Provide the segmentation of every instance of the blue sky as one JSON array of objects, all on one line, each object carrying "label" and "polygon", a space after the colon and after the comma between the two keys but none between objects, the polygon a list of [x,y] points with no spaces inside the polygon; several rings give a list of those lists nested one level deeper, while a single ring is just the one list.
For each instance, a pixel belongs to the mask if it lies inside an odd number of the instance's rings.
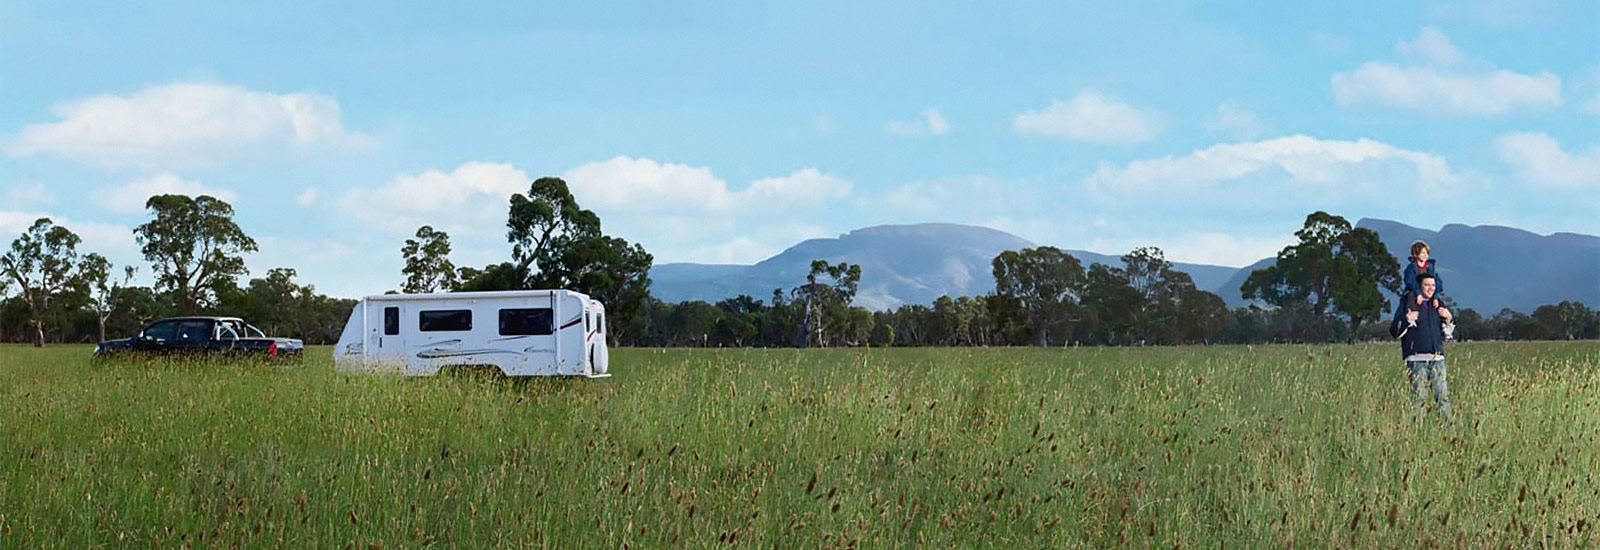
[{"label": "blue sky", "polygon": [[399,286],[402,241],[424,223],[451,232],[457,264],[478,266],[510,257],[503,237],[506,197],[544,175],[565,176],[582,204],[600,213],[607,232],[645,245],[659,262],[754,263],[801,240],[886,223],[950,222],[992,226],[1044,244],[1114,253],[1153,244],[1182,261],[1238,266],[1275,253],[1314,209],[1350,218],[1380,217],[1434,230],[1447,223],[1511,225],[1540,233],[1600,231],[1600,3],[1539,1],[1270,3],[1174,2],[1132,7],[1057,2],[978,4],[815,2],[784,6],[710,2],[570,5],[277,2],[249,6],[210,2],[93,3],[0,1],[0,231],[10,239],[43,214],[85,236],[86,248],[149,271],[131,236],[145,197],[157,192],[212,193],[233,203],[239,224],[262,244],[246,261],[256,273],[289,266],[324,293],[359,297]]}]

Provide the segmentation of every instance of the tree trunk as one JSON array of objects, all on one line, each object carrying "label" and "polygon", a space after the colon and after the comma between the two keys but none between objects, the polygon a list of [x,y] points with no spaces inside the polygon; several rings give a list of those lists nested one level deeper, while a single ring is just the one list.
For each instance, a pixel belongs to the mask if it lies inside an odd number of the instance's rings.
[{"label": "tree trunk", "polygon": [[34,322],[36,337],[34,344],[35,347],[44,347],[44,333],[42,327],[42,321],[37,318],[37,315]]}]

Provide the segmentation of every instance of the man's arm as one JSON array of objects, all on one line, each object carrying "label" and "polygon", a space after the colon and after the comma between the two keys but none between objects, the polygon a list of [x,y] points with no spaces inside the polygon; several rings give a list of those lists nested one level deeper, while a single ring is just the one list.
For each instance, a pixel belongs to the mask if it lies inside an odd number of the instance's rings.
[{"label": "man's arm", "polygon": [[1402,336],[1408,326],[1406,319],[1406,314],[1407,308],[1404,300],[1409,296],[1403,296],[1395,313],[1389,329],[1391,336],[1397,338]]}]

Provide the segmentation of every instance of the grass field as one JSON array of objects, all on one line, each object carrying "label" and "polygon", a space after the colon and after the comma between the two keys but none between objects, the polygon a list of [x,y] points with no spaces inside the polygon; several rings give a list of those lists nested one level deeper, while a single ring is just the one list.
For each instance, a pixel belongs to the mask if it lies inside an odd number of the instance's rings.
[{"label": "grass field", "polygon": [[1439,547],[1600,547],[1600,344],[1588,343],[1453,344],[1448,367],[1457,423],[1449,429],[1410,413],[1395,345],[1094,349],[613,350],[611,380],[496,381],[470,377],[407,380],[333,373],[325,347],[295,367],[176,362],[90,364],[87,346],[0,347],[0,548],[179,547],[327,548],[978,547],[1040,548]]}]

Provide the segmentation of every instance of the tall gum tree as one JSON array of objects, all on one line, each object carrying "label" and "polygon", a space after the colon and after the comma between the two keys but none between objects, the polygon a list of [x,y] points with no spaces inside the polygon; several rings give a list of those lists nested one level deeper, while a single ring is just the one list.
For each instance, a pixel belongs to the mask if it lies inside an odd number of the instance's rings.
[{"label": "tall gum tree", "polygon": [[425,224],[416,231],[415,239],[407,239],[401,251],[405,264],[401,272],[407,277],[401,291],[408,293],[428,293],[453,290],[456,286],[456,268],[449,258],[451,251],[449,234]]},{"label": "tall gum tree", "polygon": [[137,227],[134,232],[144,257],[151,262],[158,287],[174,292],[184,313],[193,314],[207,289],[221,278],[229,278],[247,273],[242,254],[257,251],[257,245],[233,220],[234,209],[226,202],[207,195],[196,197],[169,194],[150,197],[145,205],[155,218]]},{"label": "tall gum tree", "polygon": [[1015,251],[1005,251],[996,256],[992,262],[993,274],[996,280],[996,295],[1015,300],[1028,317],[1036,346],[1048,346],[1049,329],[1062,324],[1070,325],[1086,282],[1086,276],[1079,260],[1058,248],[1045,246]]},{"label": "tall gum tree", "polygon": [[79,268],[77,246],[81,239],[65,227],[56,225],[50,218],[39,218],[20,236],[11,243],[10,250],[0,258],[0,271],[13,283],[17,285],[25,302],[29,307],[35,334],[34,346],[44,346],[44,319],[53,298],[75,282],[76,273]]},{"label": "tall gum tree", "polygon": [[1240,288],[1245,299],[1257,299],[1282,307],[1298,304],[1307,306],[1315,319],[1318,338],[1327,339],[1327,320],[1330,313],[1342,314],[1350,323],[1350,339],[1355,338],[1363,321],[1380,317],[1387,303],[1379,291],[1380,287],[1398,295],[1400,288],[1400,264],[1381,242],[1377,233],[1367,228],[1354,228],[1342,217],[1319,211],[1307,216],[1303,228],[1295,233],[1300,242],[1280,250],[1273,265],[1252,272]]}]

